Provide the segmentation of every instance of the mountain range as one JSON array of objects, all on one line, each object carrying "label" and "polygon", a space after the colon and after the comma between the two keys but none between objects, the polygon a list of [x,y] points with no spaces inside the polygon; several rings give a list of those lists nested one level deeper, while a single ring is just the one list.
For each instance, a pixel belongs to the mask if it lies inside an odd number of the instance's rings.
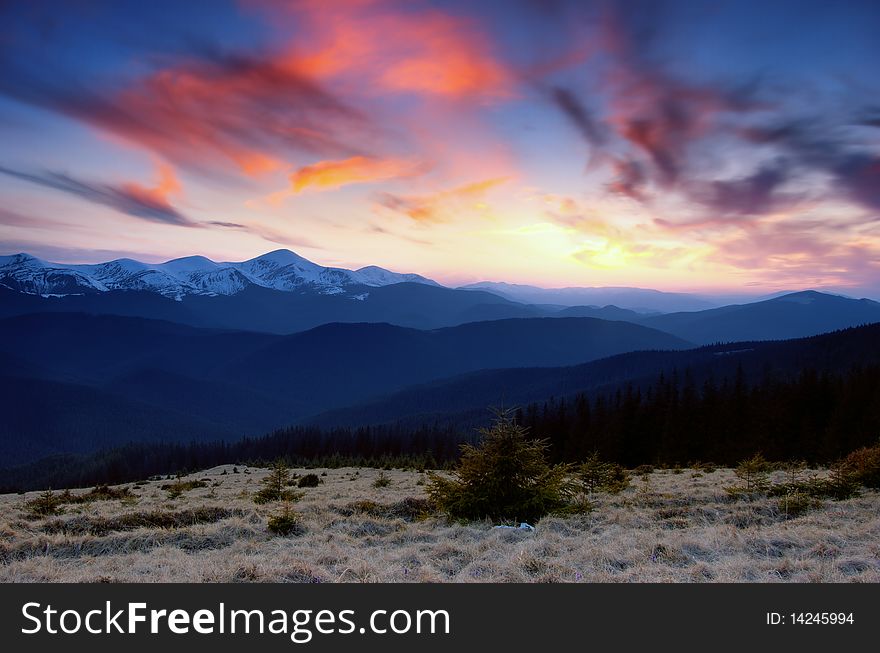
[{"label": "mountain range", "polygon": [[171,260],[161,264],[150,264],[130,259],[120,259],[92,265],[49,263],[25,253],[0,257],[0,284],[17,291],[45,296],[57,296],[106,292],[115,290],[148,291],[179,300],[188,295],[234,295],[250,287],[258,287],[290,292],[314,292],[322,294],[347,294],[351,288],[360,291],[361,287],[377,287],[404,282],[439,285],[417,274],[400,274],[375,266],[368,266],[355,271],[318,265],[288,250],[281,249],[241,262],[215,262],[203,256],[193,256]]},{"label": "mountain range", "polygon": [[805,337],[849,327],[880,322],[880,303],[867,299],[855,299],[814,291],[805,291],[787,294],[760,302],[733,305],[700,311],[672,313],[652,316],[638,316],[634,321],[664,331],[698,344],[754,340],[779,340]]},{"label": "mountain range", "polygon": [[587,317],[629,322],[658,329],[698,345],[722,341],[797,338],[880,320],[880,303],[811,291],[789,293],[750,303],[713,307],[698,296],[633,288],[570,288],[551,290],[507,284],[486,283],[451,289],[418,275],[396,273],[372,265],[355,271],[317,265],[287,250],[279,250],[240,263],[217,263],[198,255],[154,265],[123,259],[92,265],[51,264],[23,253],[0,258],[0,318],[39,312],[82,312],[158,319],[205,328],[233,329],[283,334],[305,331],[327,323],[384,323],[419,329],[434,329],[481,321],[545,317]]},{"label": "mountain range", "polygon": [[590,318],[501,320],[426,331],[381,324],[330,324],[289,336],[203,329],[168,322],[127,317],[74,314],[33,314],[0,320],[0,411],[8,417],[0,428],[0,456],[10,461],[109,444],[117,437],[136,440],[229,438],[246,434],[256,435],[324,411],[369,400],[417,384],[482,369],[565,365],[634,350],[687,348],[691,344],[645,326]]},{"label": "mountain range", "polygon": [[306,419],[302,423],[331,427],[391,423],[403,424],[410,427],[426,424],[438,424],[464,428],[484,425],[488,416],[487,407],[523,406],[531,402],[570,397],[579,393],[611,395],[625,386],[644,389],[655,383],[661,373],[699,389],[708,380],[734,379],[739,375],[747,383],[768,379],[785,380],[795,378],[800,374],[845,373],[854,368],[880,364],[880,323],[810,337],[779,341],[740,342],[682,350],[630,352],[573,366],[483,370],[410,387],[374,400],[334,410]]},{"label": "mountain range", "polygon": [[[751,378],[769,371],[789,376],[805,368],[834,369],[876,359],[880,303],[813,291],[793,292],[755,302],[703,308],[698,297],[632,289],[564,289],[563,297],[504,284],[450,289],[426,278],[373,267],[349,270],[319,266],[285,249],[239,263],[217,263],[198,256],[151,265],[126,259],[91,265],[56,265],[22,254],[0,258],[0,428],[0,456],[7,466],[28,463],[53,454],[86,452],[130,442],[230,440],[290,425],[446,424],[461,428],[484,423],[489,405],[518,405],[581,392],[611,392],[625,384],[646,384],[658,374],[685,370],[698,383],[716,374],[729,378],[741,369]],[[566,305],[572,299],[621,299],[630,305]],[[699,310],[660,312],[653,309],[675,305]]]},{"label": "mountain range", "polygon": [[548,289],[527,285],[498,282],[479,282],[460,287],[463,289],[488,291],[513,301],[530,304],[553,304],[567,307],[584,306],[601,306],[612,305],[644,313],[680,311],[694,311],[717,307],[718,303],[692,294],[665,292],[649,289],[626,287],[571,287]]}]

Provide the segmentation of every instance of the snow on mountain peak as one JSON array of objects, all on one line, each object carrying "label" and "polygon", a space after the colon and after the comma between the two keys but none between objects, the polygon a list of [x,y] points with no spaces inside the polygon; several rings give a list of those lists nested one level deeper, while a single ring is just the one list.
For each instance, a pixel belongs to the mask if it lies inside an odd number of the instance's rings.
[{"label": "snow on mountain peak", "polygon": [[279,249],[256,257],[244,262],[242,264],[261,262],[272,264],[279,266],[286,266],[296,264],[305,264],[310,266],[321,267],[287,249]]},{"label": "snow on mountain peak", "polygon": [[354,274],[360,283],[370,286],[382,286],[405,282],[412,282],[421,283],[429,285],[439,285],[431,280],[416,274],[408,274],[396,273],[377,266],[372,265],[363,267],[355,271]]},{"label": "snow on mountain peak", "polygon": [[357,287],[368,286],[376,287],[403,282],[413,282],[438,285],[432,281],[415,274],[398,274],[373,265],[356,271],[319,265],[285,249],[279,249],[245,261],[218,263],[203,256],[192,256],[174,259],[160,264],[150,264],[124,258],[97,264],[62,264],[46,262],[24,253],[0,257],[0,283],[16,290],[30,294],[59,295],[116,290],[136,290],[154,292],[179,300],[188,295],[229,295],[238,293],[250,286],[259,286],[283,291],[312,292],[323,294],[353,295]]},{"label": "snow on mountain peak", "polygon": [[38,265],[43,266],[48,265],[46,262],[31,255],[26,253],[18,253],[12,255],[0,256],[0,268],[7,266],[20,265]]},{"label": "snow on mountain peak", "polygon": [[170,272],[193,271],[201,271],[217,269],[221,265],[204,256],[194,255],[170,260],[158,266],[157,266]]}]

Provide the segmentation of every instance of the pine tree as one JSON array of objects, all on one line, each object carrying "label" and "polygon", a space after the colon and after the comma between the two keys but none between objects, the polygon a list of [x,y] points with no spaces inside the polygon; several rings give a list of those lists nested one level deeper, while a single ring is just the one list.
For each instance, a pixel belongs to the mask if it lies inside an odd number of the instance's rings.
[{"label": "pine tree", "polygon": [[735,470],[736,476],[742,480],[746,485],[741,489],[747,493],[767,491],[769,485],[769,478],[770,464],[759,452],[752,457],[741,462]]},{"label": "pine tree", "polygon": [[492,428],[480,430],[483,438],[477,446],[463,444],[461,457],[450,478],[433,473],[429,474],[428,495],[442,510],[454,518],[473,519],[489,518],[499,520],[534,520],[563,507],[572,489],[567,477],[571,470],[570,465],[550,465],[547,461],[548,441],[529,439],[527,430],[510,418],[509,413],[501,413]]},{"label": "pine tree", "polygon": [[290,477],[289,470],[283,460],[279,459],[274,464],[269,474],[262,482],[263,487],[254,497],[255,503],[265,503],[284,500],[288,501],[298,499],[297,493],[291,490],[286,489],[290,482]]},{"label": "pine tree", "polygon": [[597,451],[593,452],[576,470],[577,477],[581,485],[581,489],[588,498],[593,494],[599,492],[617,493],[629,486],[629,478],[625,470],[619,465],[601,460]]}]

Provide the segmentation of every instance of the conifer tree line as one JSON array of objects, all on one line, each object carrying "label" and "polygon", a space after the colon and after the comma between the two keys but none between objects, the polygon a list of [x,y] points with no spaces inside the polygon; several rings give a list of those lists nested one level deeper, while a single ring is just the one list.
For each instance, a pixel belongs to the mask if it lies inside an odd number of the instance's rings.
[{"label": "conifer tree line", "polygon": [[733,376],[697,384],[688,369],[662,374],[648,386],[627,385],[612,392],[592,397],[583,394],[529,405],[517,412],[516,419],[534,434],[551,439],[551,458],[557,462],[583,460],[595,451],[603,458],[632,467],[642,464],[677,465],[699,460],[731,465],[760,451],[769,460],[803,460],[821,464],[831,462],[857,448],[880,441],[880,365],[855,367],[843,374],[805,370],[793,378],[776,378],[770,373],[750,384],[740,367]]},{"label": "conifer tree line", "polygon": [[[643,464],[682,465],[696,461],[732,465],[759,452],[770,460],[802,460],[825,465],[862,446],[875,444],[880,438],[880,365],[864,365],[839,373],[806,370],[793,377],[776,377],[768,371],[760,380],[750,381],[740,368],[724,378],[696,381],[688,368],[668,371],[650,382],[625,385],[610,391],[590,395],[582,394],[530,404],[515,411],[515,422],[527,428],[530,437],[549,440],[548,456],[552,462],[581,462],[597,451],[602,459],[631,467]],[[289,427],[259,438],[247,438],[234,442],[132,444],[85,456],[58,456],[0,473],[0,491],[88,486],[133,481],[155,475],[199,470],[224,463],[266,464],[279,458],[294,466],[364,466],[438,468],[458,458],[462,444],[475,443],[480,437],[473,425],[426,425],[414,428],[402,423],[354,428]],[[487,406],[486,424],[493,418]]]},{"label": "conifer tree line", "polygon": [[0,471],[0,493],[33,489],[79,487],[135,481],[153,476],[191,472],[222,464],[267,465],[280,459],[290,466],[320,467],[362,466],[436,468],[457,457],[462,444],[476,441],[479,435],[473,431],[461,432],[450,427],[427,426],[413,429],[394,425],[381,425],[356,428],[321,429],[317,427],[297,426],[278,430],[263,437],[247,438],[233,442],[137,443],[86,455],[60,455],[44,459],[29,465]]}]

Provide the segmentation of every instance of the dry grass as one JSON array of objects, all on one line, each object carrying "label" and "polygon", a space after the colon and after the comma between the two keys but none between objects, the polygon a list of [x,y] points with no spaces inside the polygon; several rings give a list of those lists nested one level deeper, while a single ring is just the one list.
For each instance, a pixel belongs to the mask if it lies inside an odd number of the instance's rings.
[{"label": "dry grass", "polygon": [[723,489],[736,481],[726,468],[711,473],[656,471],[618,495],[594,497],[594,511],[580,516],[543,518],[534,533],[491,528],[491,523],[457,524],[425,513],[423,474],[399,471],[383,472],[390,485],[377,488],[378,469],[332,469],[293,506],[300,526],[288,537],[273,536],[266,527],[269,516],[282,512],[279,504],[257,505],[251,500],[268,470],[241,467],[237,475],[229,464],[192,475],[181,481],[206,481],[171,500],[162,480],[127,486],[135,497],[66,504],[59,516],[41,518],[29,515],[25,503],[38,495],[0,495],[0,581],[91,582],[185,581],[190,582],[262,581],[321,582],[451,581],[456,582],[880,582],[880,493],[866,490],[857,499],[825,502],[799,516],[786,515],[776,498],[732,498]]}]

